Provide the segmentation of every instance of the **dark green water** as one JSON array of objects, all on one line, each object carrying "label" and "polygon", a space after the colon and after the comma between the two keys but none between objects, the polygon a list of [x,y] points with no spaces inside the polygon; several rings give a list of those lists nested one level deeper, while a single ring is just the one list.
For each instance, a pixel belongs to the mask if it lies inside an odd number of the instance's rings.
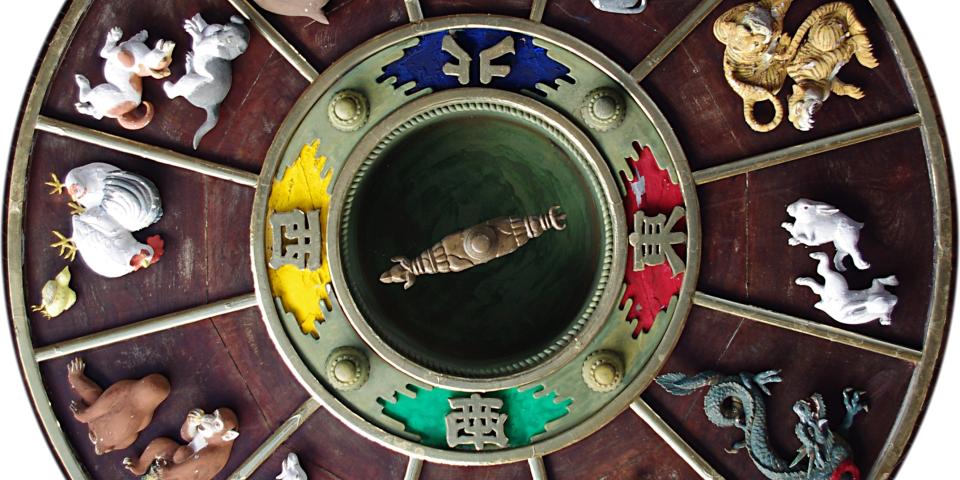
[{"label": "dark green water", "polygon": [[[492,113],[474,114],[451,114],[417,128],[390,146],[366,177],[359,190],[349,219],[350,235],[342,244],[351,246],[344,256],[347,279],[361,310],[377,332],[399,352],[419,358],[434,369],[462,375],[477,368],[507,365],[545,348],[569,328],[582,311],[594,287],[600,267],[599,253],[603,233],[596,192],[583,178],[588,173],[546,135],[510,117]],[[569,218],[567,230],[547,232],[513,254],[463,272],[419,277],[411,289],[404,291],[401,284],[381,284],[378,277],[393,264],[388,259],[399,254],[411,259],[451,233],[499,216],[543,214],[553,205],[560,205]]]}]

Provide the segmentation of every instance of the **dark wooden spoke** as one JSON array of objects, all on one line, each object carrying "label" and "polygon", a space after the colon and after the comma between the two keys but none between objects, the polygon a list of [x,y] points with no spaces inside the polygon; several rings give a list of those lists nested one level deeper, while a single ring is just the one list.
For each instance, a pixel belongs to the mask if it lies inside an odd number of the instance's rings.
[{"label": "dark wooden spoke", "polygon": [[638,399],[629,407],[646,423],[703,479],[721,480],[724,478],[677,433],[642,399]]},{"label": "dark wooden spoke", "polygon": [[630,74],[637,82],[641,82],[690,34],[720,4],[722,0],[708,0],[702,2],[676,27],[661,42],[647,57],[631,70]]},{"label": "dark wooden spoke", "polygon": [[244,295],[173,313],[149,319],[123,326],[42,347],[36,349],[35,354],[36,361],[41,362],[108,345],[129,340],[138,339],[143,336],[167,330],[221,315],[253,307],[257,305],[255,293],[249,293]]},{"label": "dark wooden spoke", "polygon": [[550,0],[533,0],[532,3],[530,16],[530,20],[537,22],[541,22],[548,2]]},{"label": "dark wooden spoke", "polygon": [[412,24],[423,20],[424,16],[419,0],[404,0],[405,5],[409,20]]},{"label": "dark wooden spoke", "polygon": [[921,126],[921,118],[918,113],[886,122],[854,130],[786,148],[701,170],[694,172],[694,179],[697,184],[701,185],[797,160],[838,149],[918,128]]},{"label": "dark wooden spoke", "polygon": [[321,406],[319,402],[311,397],[299,408],[265,441],[230,475],[229,480],[246,480],[266,461],[271,457],[274,452],[310,418]]},{"label": "dark wooden spoke", "polygon": [[232,5],[248,20],[252,23],[255,29],[309,82],[312,83],[320,74],[289,41],[284,38],[248,0],[229,0]]},{"label": "dark wooden spoke", "polygon": [[229,167],[186,155],[167,149],[138,142],[93,129],[72,124],[44,116],[40,116],[37,121],[36,128],[42,131],[96,145],[102,147],[137,156],[160,163],[196,172],[201,174],[226,180],[250,187],[255,187],[257,180],[256,174]]},{"label": "dark wooden spoke", "polygon": [[743,304],[709,295],[702,292],[697,292],[694,297],[694,303],[700,306],[766,324],[865,350],[914,363],[919,363],[923,352],[879,340],[838,328],[749,305]]}]

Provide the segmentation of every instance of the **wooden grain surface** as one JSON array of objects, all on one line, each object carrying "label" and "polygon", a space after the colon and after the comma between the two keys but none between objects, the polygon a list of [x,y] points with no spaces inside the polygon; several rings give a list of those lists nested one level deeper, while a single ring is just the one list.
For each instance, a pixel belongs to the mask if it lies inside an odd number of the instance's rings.
[{"label": "wooden grain surface", "polygon": [[547,4],[543,20],[544,24],[565,31],[583,40],[598,49],[628,71],[632,69],[652,51],[693,9],[698,2],[693,0],[672,0],[667,4],[653,9],[653,5],[640,15],[623,15],[607,13],[594,8],[590,2],[577,0],[551,0]]},{"label": "wooden grain surface", "polygon": [[272,457],[256,474],[254,478],[265,480],[275,478],[280,469],[281,462],[289,452],[297,453],[310,479],[318,478],[363,479],[402,479],[407,463],[407,457],[394,452],[367,440],[350,429],[331,414],[321,409],[311,416],[307,421]]},{"label": "wooden grain surface", "polygon": [[[815,273],[806,248],[787,246],[785,206],[800,196],[831,202],[866,225],[861,242],[873,271],[850,273],[852,287],[866,287],[871,275],[897,274],[901,281],[893,325],[843,328],[919,349],[931,292],[932,210],[923,146],[917,132],[908,132],[698,188],[703,220],[703,255],[700,290],[829,324],[836,324],[812,306],[815,296],[792,283],[795,277]],[[99,279],[77,261],[71,266],[79,299],[73,310],[53,321],[31,316],[34,344],[41,346],[253,290],[248,246],[251,189],[47,134],[38,134],[28,181],[25,272],[28,302],[36,303],[41,285],[65,265],[48,246],[52,229],[70,232],[66,198],[49,196],[43,183],[51,171],[63,176],[71,167],[102,160],[153,179],[162,192],[165,216],[137,238],[159,232],[167,242],[167,253],[158,265],[118,280]],[[189,408],[233,407],[240,417],[241,433],[225,474],[237,466],[307,398],[272,346],[255,308],[85,353],[91,378],[103,384],[160,371],[170,378],[175,390],[131,451],[96,457],[86,438],[86,430],[69,416],[65,358],[44,363],[41,370],[57,416],[93,478],[123,478],[119,459],[137,451],[156,435],[173,435]],[[180,27],[183,19],[199,11],[211,22],[225,22],[234,12],[226,0],[97,0],[82,22],[44,102],[43,114],[257,173],[278,126],[307,84],[255,31],[248,52],[234,63],[234,87],[224,106],[221,122],[194,153],[189,141],[204,115],[182,99],[172,102],[163,97],[160,81],[146,80],[145,97],[158,106],[155,121],[142,131],[126,132],[111,120],[96,121],[75,112],[74,73],[84,73],[95,83],[102,81],[98,53],[107,29],[119,24],[128,35],[147,27],[152,37],[178,41],[172,78],[181,76],[189,39]],[[710,368],[730,373],[782,368],[784,379],[768,402],[773,444],[786,457],[795,448],[793,402],[818,391],[825,395],[832,422],[840,420],[842,387],[867,389],[872,410],[857,422],[850,439],[862,470],[869,470],[889,433],[913,369],[906,363],[696,308],[664,370],[691,373]],[[881,65],[876,71],[849,64],[839,76],[864,88],[866,99],[831,98],[818,115],[814,132],[800,133],[786,123],[770,134],[753,133],[742,120],[740,99],[725,85],[720,65],[723,47],[712,37],[712,22],[738,0],[725,2],[642,83],[672,124],[695,170],[910,114],[915,111],[892,52],[866,0],[852,1],[868,29]],[[545,459],[552,479],[694,478],[694,473],[629,410],[594,435]],[[583,0],[550,0],[543,23],[583,38],[629,70],[646,56],[697,4],[693,0],[653,2],[641,16],[602,14]],[[321,409],[255,473],[254,479],[274,478],[287,451],[298,452],[311,478],[402,478],[407,458],[367,441]],[[359,43],[408,21],[402,0],[332,0],[327,8],[331,26],[267,14],[267,18],[321,71]],[[654,385],[643,397],[702,454],[730,478],[758,478],[746,454],[723,454],[739,433],[714,427],[702,413],[702,393],[684,398],[670,397]],[[530,2],[478,0],[421,1],[426,16],[484,12],[527,17]],[[526,463],[496,467],[463,468],[426,464],[421,478],[529,479]],[[792,31],[820,1],[796,0],[786,23]]]},{"label": "wooden grain surface", "polygon": [[[783,457],[792,460],[799,443],[794,434],[796,416],[792,411],[792,404],[817,392],[823,395],[831,425],[837,426],[843,417],[842,390],[847,387],[867,391],[870,411],[856,419],[849,438],[857,463],[864,472],[869,471],[885,442],[905,395],[913,365],[882,356],[864,353],[851,348],[695,307],[691,314],[679,343],[661,371],[693,373],[709,370],[733,374],[741,372],[757,373],[771,369],[780,369],[784,381],[771,387],[772,394],[766,401],[769,430],[773,448]],[[703,411],[705,389],[687,397],[673,397],[656,385],[652,385],[643,396],[686,440],[727,478],[762,478],[745,453],[728,454],[723,451],[744,437],[737,429],[720,429],[709,421]]]},{"label": "wooden grain surface", "polygon": [[307,18],[297,17],[283,17],[268,13],[266,15],[279,32],[299,50],[311,64],[321,72],[350,50],[373,37],[409,22],[403,0],[333,0],[324,8],[331,25],[321,25]]},{"label": "wooden grain surface", "polygon": [[420,4],[425,18],[449,15],[466,14],[491,14],[529,18],[531,4],[529,0],[421,0]]}]

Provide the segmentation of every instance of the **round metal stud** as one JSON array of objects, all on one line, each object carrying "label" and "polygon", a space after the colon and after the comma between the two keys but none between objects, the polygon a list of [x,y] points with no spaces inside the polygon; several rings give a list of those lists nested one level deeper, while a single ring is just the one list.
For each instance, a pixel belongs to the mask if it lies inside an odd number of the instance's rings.
[{"label": "round metal stud", "polygon": [[479,261],[485,261],[490,259],[496,255],[495,243],[497,238],[495,232],[488,226],[482,225],[470,229],[466,232],[464,242],[464,248],[467,254],[472,258]]},{"label": "round metal stud", "polygon": [[326,364],[327,379],[334,388],[343,391],[350,391],[358,389],[364,385],[369,377],[369,363],[365,354],[356,348],[350,347],[340,347],[333,351],[328,358]]},{"label": "round metal stud", "polygon": [[351,132],[359,129],[366,124],[369,118],[369,102],[365,96],[353,90],[344,90],[337,93],[330,102],[328,112],[329,119],[332,125],[337,129],[344,132]]},{"label": "round metal stud", "polygon": [[605,132],[616,128],[623,122],[625,115],[625,105],[622,96],[616,91],[610,88],[599,88],[590,92],[585,98],[580,110],[581,118],[590,128],[599,132]]},{"label": "round metal stud", "polygon": [[603,393],[612,391],[621,383],[624,373],[624,366],[623,361],[618,353],[607,350],[599,350],[589,355],[584,362],[582,369],[582,377],[587,386],[594,392]]}]

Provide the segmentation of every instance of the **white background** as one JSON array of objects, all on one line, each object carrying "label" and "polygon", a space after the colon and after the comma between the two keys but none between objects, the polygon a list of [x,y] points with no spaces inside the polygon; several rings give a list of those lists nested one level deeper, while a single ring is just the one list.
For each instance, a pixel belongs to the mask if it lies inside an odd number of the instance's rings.
[{"label": "white background", "polygon": [[[0,76],[0,176],[5,175],[14,129],[29,78],[49,30],[62,4],[59,0],[35,0],[26,2],[4,1],[3,14],[6,19],[0,27],[0,43],[4,51]],[[0,312],[0,381],[2,386],[3,460],[0,464],[0,478],[57,479],[62,475],[40,431],[23,386],[12,345],[10,328],[5,309]],[[960,10],[955,2],[946,0],[902,0],[900,8],[925,60],[941,107],[949,138],[960,142],[960,95],[958,89],[957,44],[950,38],[960,26],[957,14]],[[957,411],[960,400],[960,339],[955,339],[948,349],[930,405],[919,432],[899,474],[904,479],[944,478],[950,475],[943,472],[955,470],[955,440],[960,432]],[[652,0],[649,8],[662,8],[669,0]],[[871,32],[874,39],[880,38],[879,32]],[[73,92],[53,92],[68,95]],[[875,397],[874,402],[885,401]]]}]

